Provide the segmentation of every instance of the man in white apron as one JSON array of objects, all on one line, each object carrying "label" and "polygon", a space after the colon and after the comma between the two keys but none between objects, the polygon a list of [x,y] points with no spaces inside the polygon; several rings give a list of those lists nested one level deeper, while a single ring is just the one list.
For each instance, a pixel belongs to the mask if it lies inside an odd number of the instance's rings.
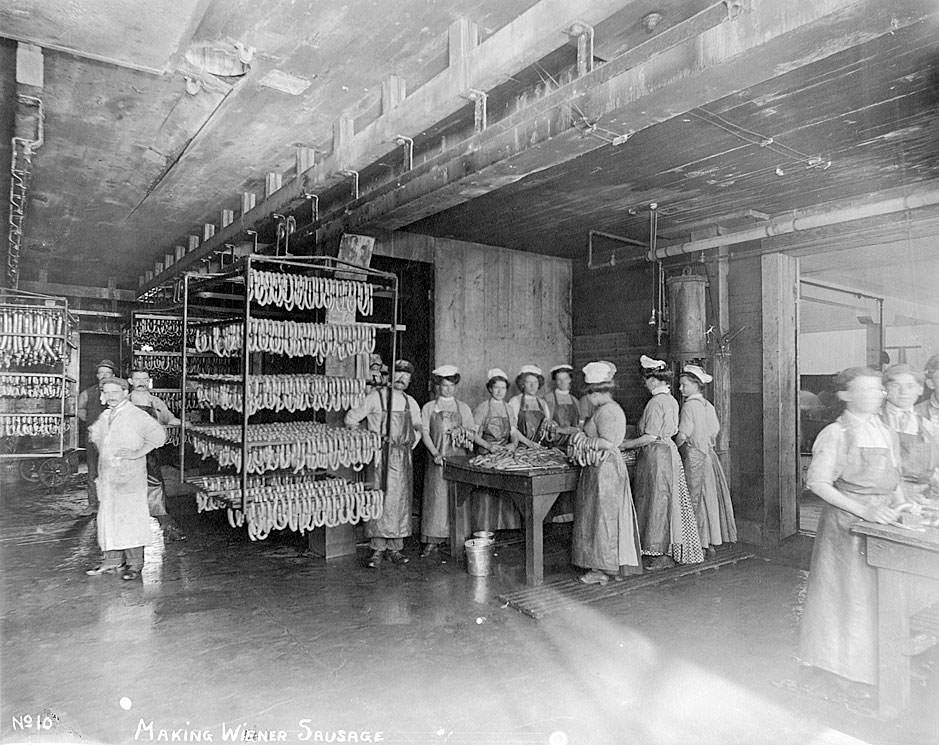
[{"label": "man in white apron", "polygon": [[103,398],[108,407],[89,429],[89,437],[99,451],[97,487],[99,505],[97,521],[98,541],[104,555],[103,564],[85,573],[93,576],[123,569],[121,576],[124,581],[139,578],[144,559],[144,548],[151,535],[147,493],[146,454],[165,443],[164,428],[149,415],[130,403],[127,380],[107,377],[100,384]]},{"label": "man in white apron", "polygon": [[[394,564],[406,564],[409,560],[402,552],[404,539],[411,535],[411,519],[413,488],[413,466],[412,451],[420,440],[421,416],[417,401],[405,392],[410,383],[413,370],[412,364],[406,360],[397,360],[395,364],[392,392],[392,406],[387,479],[381,518],[367,521],[365,528],[372,552],[366,566],[377,569],[385,553]],[[385,437],[388,433],[387,424],[387,391],[377,388],[369,393],[360,407],[350,410],[345,417],[345,426],[355,429],[363,419],[367,422],[368,429]],[[377,459],[370,475],[375,488],[382,487],[382,463]]]}]

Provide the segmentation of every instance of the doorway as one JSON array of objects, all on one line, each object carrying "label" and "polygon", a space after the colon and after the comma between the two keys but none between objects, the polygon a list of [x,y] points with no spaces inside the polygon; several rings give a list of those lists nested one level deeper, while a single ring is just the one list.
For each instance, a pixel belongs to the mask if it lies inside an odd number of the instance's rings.
[{"label": "doorway", "polygon": [[[121,361],[121,343],[119,334],[100,332],[84,332],[80,333],[79,356],[79,392],[96,383],[96,373],[98,362],[104,359],[111,360],[120,367]],[[82,448],[86,447],[87,426],[81,425],[79,429],[79,437],[78,446]],[[120,368],[116,373],[121,374]]]},{"label": "doorway", "polygon": [[841,413],[842,407],[835,394],[834,377],[840,371],[851,366],[868,366],[878,370],[895,363],[904,362],[921,371],[928,357],[939,352],[939,297],[934,291],[935,279],[939,274],[939,252],[935,251],[933,239],[914,239],[879,245],[815,251],[800,257],[798,358],[799,362],[799,442],[801,473],[803,481],[799,503],[799,531],[814,536],[822,503],[820,499],[804,489],[805,473],[811,460],[811,447],[818,432]]},{"label": "doorway", "polygon": [[[414,261],[374,255],[370,264],[370,268],[393,273],[398,277],[399,298],[398,307],[398,323],[407,329],[398,335],[396,356],[410,361],[415,367],[408,393],[422,406],[430,397],[430,372],[434,359],[434,265],[427,262]],[[425,465],[425,448],[419,447],[414,452],[414,467],[412,512],[419,513],[420,509]],[[385,335],[380,335],[375,349],[392,369],[390,339]],[[375,299],[375,317],[392,318],[391,300]]]}]

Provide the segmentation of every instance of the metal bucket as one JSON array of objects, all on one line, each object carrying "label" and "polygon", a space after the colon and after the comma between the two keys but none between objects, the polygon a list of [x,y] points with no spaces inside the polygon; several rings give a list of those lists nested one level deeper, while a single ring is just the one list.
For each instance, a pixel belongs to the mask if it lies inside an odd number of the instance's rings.
[{"label": "metal bucket", "polygon": [[479,538],[476,538],[465,541],[464,545],[466,560],[466,569],[468,574],[472,576],[488,576],[491,572],[491,566],[494,543],[491,539]]},{"label": "metal bucket", "polygon": [[495,538],[495,533],[491,531],[477,531],[472,534],[474,538],[482,539],[486,539],[494,542]]}]

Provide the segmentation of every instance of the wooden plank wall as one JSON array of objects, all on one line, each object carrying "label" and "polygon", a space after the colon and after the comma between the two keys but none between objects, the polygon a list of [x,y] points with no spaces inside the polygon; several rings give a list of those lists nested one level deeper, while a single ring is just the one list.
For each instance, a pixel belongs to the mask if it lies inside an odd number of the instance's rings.
[{"label": "wooden plank wall", "polygon": [[[653,283],[651,265],[646,262],[625,264],[614,267],[590,270],[581,262],[574,266],[572,304],[574,315],[573,363],[578,370],[588,362],[600,359],[610,361],[617,366],[615,399],[624,408],[629,424],[636,424],[648,399],[648,394],[642,383],[638,361],[640,355],[663,356],[668,352],[665,347],[657,347],[653,328],[648,323],[653,305],[652,291]],[[580,382],[579,374],[574,380]]]},{"label": "wooden plank wall", "polygon": [[763,441],[763,361],[761,260],[759,256],[744,257],[740,256],[753,246],[744,243],[732,252],[728,279],[729,325],[731,333],[743,329],[731,342],[731,413],[729,446],[733,455],[729,481],[741,540],[759,544],[763,542],[763,494],[764,490]]},{"label": "wooden plank wall", "polygon": [[[556,364],[569,361],[571,354],[571,261],[495,247],[439,238],[435,242],[435,338],[436,364],[456,364],[462,371],[462,380],[457,396],[472,407],[487,397],[485,386],[487,369],[501,367],[513,381],[518,369],[526,363],[536,364],[546,371]],[[516,393],[512,383],[509,394]]]}]

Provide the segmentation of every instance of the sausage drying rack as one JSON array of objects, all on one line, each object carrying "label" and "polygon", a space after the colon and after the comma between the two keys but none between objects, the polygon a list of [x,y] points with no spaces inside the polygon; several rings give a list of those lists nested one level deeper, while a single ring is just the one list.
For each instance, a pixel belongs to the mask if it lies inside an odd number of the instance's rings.
[{"label": "sausage drying rack", "polygon": [[[0,349],[15,350],[26,342],[43,344],[59,358],[57,362],[50,364],[5,364],[5,355],[0,354],[0,379],[54,378],[60,382],[56,396],[34,395],[35,391],[24,391],[25,396],[0,396],[0,420],[57,419],[57,435],[45,436],[16,436],[0,437],[0,459],[40,459],[61,458],[72,445],[66,441],[66,433],[72,430],[71,439],[75,439],[71,419],[75,416],[76,391],[77,381],[68,374],[77,346],[74,336],[78,326],[78,320],[68,312],[67,298],[0,288]],[[37,340],[36,332],[27,329],[17,330],[14,320],[17,314],[43,313],[53,317],[61,333],[46,335]],[[34,445],[33,449],[25,451],[19,448],[23,445]]]},{"label": "sausage drying rack", "polygon": [[[184,274],[181,281],[182,325],[188,334],[181,334],[179,353],[181,364],[181,393],[206,384],[206,376],[191,376],[189,366],[194,353],[185,339],[192,328],[199,334],[202,330],[224,327],[231,333],[233,324],[241,336],[240,348],[227,358],[237,358],[240,378],[226,381],[240,388],[240,406],[236,406],[240,427],[240,465],[235,467],[239,488],[213,494],[209,500],[217,508],[227,506],[232,524],[251,515],[250,507],[257,498],[259,474],[248,473],[249,449],[265,445],[249,434],[252,417],[270,418],[272,409],[264,409],[260,401],[248,399],[259,375],[285,371],[291,364],[296,375],[297,357],[292,362],[273,352],[257,351],[252,346],[252,321],[258,319],[283,320],[329,326],[325,307],[288,309],[275,299],[268,298],[262,307],[251,283],[264,274],[280,272],[305,278],[329,278],[340,285],[344,282],[366,282],[372,285],[370,294],[392,300],[392,320],[388,323],[368,323],[355,320],[354,327],[370,327],[376,333],[390,333],[391,360],[397,357],[398,310],[398,280],[395,274],[361,267],[333,257],[276,257],[252,254],[240,258],[217,274],[190,272]],[[189,424],[185,405],[180,412],[179,462],[181,475],[185,477],[186,448],[194,439],[207,436],[206,427],[196,429]],[[213,320],[195,320],[190,312],[207,298],[228,301],[226,306],[212,308]],[[392,397],[387,395],[389,414],[382,444],[381,487],[386,486]],[[298,487],[331,474],[329,468],[300,471]],[[315,358],[303,357],[304,373],[317,366]],[[236,413],[229,403],[225,412],[213,411],[217,415],[230,417]],[[326,415],[323,408],[310,407],[314,417]],[[201,478],[190,482],[198,489],[204,489]],[[294,421],[301,412],[291,412]],[[200,396],[203,407],[208,397]],[[232,523],[233,511],[239,519]],[[271,470],[266,474],[275,475],[279,472]]]}]

